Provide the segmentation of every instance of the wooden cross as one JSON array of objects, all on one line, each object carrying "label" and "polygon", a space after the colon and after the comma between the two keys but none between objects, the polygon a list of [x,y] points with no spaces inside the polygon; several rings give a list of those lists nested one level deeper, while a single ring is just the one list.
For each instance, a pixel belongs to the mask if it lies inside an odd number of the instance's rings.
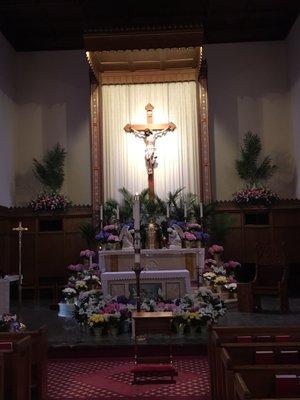
[{"label": "wooden cross", "polygon": [[22,279],[23,281],[22,272],[22,236],[23,232],[28,230],[28,228],[22,226],[22,222],[20,220],[18,226],[14,228],[11,230],[19,232],[18,233],[18,245],[19,261],[18,268],[19,282],[18,286],[19,298],[19,305],[21,308],[22,304]]},{"label": "wooden cross", "polygon": [[127,124],[124,128],[125,132],[130,133],[134,133],[138,137],[143,139],[145,143],[146,147],[145,152],[145,158],[147,170],[148,178],[148,188],[150,196],[153,197],[154,195],[154,169],[156,165],[155,143],[157,138],[163,136],[168,132],[176,130],[176,125],[171,122],[167,123],[153,124],[153,111],[154,107],[149,102],[145,107],[147,114],[147,124],[134,124],[136,125]]}]

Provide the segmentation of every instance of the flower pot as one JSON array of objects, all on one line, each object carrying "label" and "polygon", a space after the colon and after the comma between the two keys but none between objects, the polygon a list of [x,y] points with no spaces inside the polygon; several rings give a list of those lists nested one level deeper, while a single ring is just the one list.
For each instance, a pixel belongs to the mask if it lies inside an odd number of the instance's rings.
[{"label": "flower pot", "polygon": [[119,326],[111,326],[109,329],[110,335],[113,337],[117,337],[119,333]]},{"label": "flower pot", "polygon": [[192,246],[193,242],[188,240],[185,240],[184,243],[184,247],[187,248],[192,248]]},{"label": "flower pot", "polygon": [[184,336],[185,326],[185,324],[181,323],[175,325],[176,329],[176,332],[178,336]]},{"label": "flower pot", "polygon": [[214,285],[215,292],[219,294],[223,293],[222,292],[222,285],[216,285],[215,287]]},{"label": "flower pot", "polygon": [[199,334],[201,329],[201,327],[196,325],[190,325],[190,332],[191,336],[195,336]]},{"label": "flower pot", "polygon": [[131,321],[129,320],[125,320],[121,322],[120,327],[120,332],[123,333],[127,333],[131,332]]},{"label": "flower pot", "polygon": [[200,240],[196,240],[195,243],[195,248],[201,248],[202,246],[202,244]]},{"label": "flower pot", "polygon": [[58,316],[60,317],[69,318],[73,318],[73,314],[75,310],[75,306],[74,303],[70,304],[71,303],[59,303],[59,309]]},{"label": "flower pot", "polygon": [[101,337],[103,333],[103,327],[93,327],[94,335],[97,337]]}]

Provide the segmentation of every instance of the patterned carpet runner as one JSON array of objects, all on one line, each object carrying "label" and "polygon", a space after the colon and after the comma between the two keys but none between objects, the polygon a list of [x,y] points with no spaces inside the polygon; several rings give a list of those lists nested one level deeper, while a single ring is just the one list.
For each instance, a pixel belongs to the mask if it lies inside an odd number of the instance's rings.
[{"label": "patterned carpet runner", "polygon": [[178,377],[176,377],[176,384],[167,383],[153,378],[142,384],[136,385],[132,385],[132,375],[130,371],[133,365],[132,359],[118,359],[114,358],[106,359],[79,359],[49,360],[48,390],[49,400],[107,400],[112,399],[135,400],[143,398],[147,400],[209,400],[210,396],[209,369],[206,357],[179,357],[174,360],[174,365],[178,372]]}]

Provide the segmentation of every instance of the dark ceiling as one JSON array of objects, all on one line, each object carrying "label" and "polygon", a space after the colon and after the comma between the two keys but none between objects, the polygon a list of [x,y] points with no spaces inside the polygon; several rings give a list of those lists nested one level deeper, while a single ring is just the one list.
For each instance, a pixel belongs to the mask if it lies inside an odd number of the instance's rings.
[{"label": "dark ceiling", "polygon": [[140,29],[146,26],[151,28],[160,27],[160,29],[174,28],[179,29],[181,25],[197,25],[202,24],[204,28],[204,43],[213,43],[270,40],[280,40],[285,38],[298,15],[300,10],[300,0],[159,0],[144,1],[140,0],[126,0],[120,1],[102,0],[0,0],[0,30],[17,51],[64,49],[83,49],[83,33],[106,30],[117,31],[124,29]]}]

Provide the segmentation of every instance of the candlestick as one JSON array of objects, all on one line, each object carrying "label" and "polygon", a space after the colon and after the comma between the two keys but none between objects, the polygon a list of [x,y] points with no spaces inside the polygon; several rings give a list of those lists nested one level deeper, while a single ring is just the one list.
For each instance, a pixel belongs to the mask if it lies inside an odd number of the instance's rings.
[{"label": "candlestick", "polygon": [[137,192],[134,196],[133,211],[134,226],[134,230],[140,230],[140,205],[139,196]]},{"label": "candlestick", "polygon": [[166,215],[168,219],[170,216],[170,210],[169,203],[166,203]]},{"label": "candlestick", "polygon": [[184,204],[184,217],[186,220],[187,216],[187,206],[185,202]]},{"label": "candlestick", "polygon": [[100,205],[100,221],[104,220],[103,219],[103,205]]},{"label": "candlestick", "polygon": [[203,218],[203,204],[204,203],[200,202],[200,217]]},{"label": "candlestick", "polygon": [[119,205],[117,205],[116,210],[116,217],[119,222],[120,217],[119,210]]}]

